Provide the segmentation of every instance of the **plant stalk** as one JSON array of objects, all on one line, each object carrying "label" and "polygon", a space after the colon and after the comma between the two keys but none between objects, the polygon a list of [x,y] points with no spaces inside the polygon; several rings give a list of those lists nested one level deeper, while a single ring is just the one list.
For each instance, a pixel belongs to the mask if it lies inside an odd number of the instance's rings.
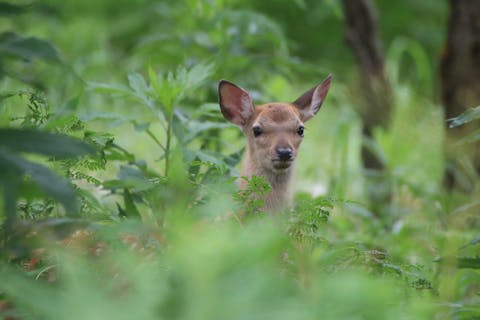
[{"label": "plant stalk", "polygon": [[171,145],[172,131],[173,113],[173,109],[171,113],[169,116],[167,123],[166,139],[166,143],[164,151],[165,155],[165,177],[167,177],[167,179],[169,175],[170,159],[170,151]]}]

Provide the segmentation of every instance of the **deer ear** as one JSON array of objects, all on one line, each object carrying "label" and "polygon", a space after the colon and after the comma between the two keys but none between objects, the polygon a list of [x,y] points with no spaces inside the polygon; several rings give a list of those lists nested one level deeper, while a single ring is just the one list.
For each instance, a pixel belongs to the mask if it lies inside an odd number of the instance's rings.
[{"label": "deer ear", "polygon": [[247,91],[236,85],[226,80],[221,80],[218,89],[220,109],[225,119],[241,127],[245,126],[252,115],[254,110],[253,103],[251,98]]},{"label": "deer ear", "polygon": [[323,82],[307,91],[296,100],[292,104],[297,107],[300,112],[302,119],[302,121],[306,121],[313,117],[319,110],[322,104],[325,99],[332,81],[333,77],[330,73]]}]

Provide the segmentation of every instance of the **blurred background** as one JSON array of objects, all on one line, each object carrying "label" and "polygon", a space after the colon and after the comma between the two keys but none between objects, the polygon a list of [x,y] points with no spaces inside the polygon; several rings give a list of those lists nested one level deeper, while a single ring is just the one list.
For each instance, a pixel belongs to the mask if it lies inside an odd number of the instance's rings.
[{"label": "blurred background", "polygon": [[[38,1],[0,1],[0,128],[0,166],[2,183],[3,259],[0,280],[0,317],[51,319],[80,318],[159,318],[283,318],[370,319],[403,318],[473,319],[479,317],[479,285],[480,133],[478,124],[480,95],[480,3],[466,0],[383,1],[363,0],[280,0],[275,2],[242,0],[190,0],[168,1],[138,0],[46,0]],[[235,208],[235,180],[245,143],[239,129],[223,120],[218,108],[217,87],[219,79],[228,79],[248,90],[257,104],[270,101],[291,101],[322,80],[331,72],[335,80],[318,116],[308,122],[296,170],[297,208],[281,222],[261,219],[239,226],[230,222],[211,224]],[[90,230],[78,236],[83,244],[75,255],[56,247],[59,240],[80,227]],[[98,232],[93,245],[106,257],[83,261],[84,250],[92,250],[91,227]],[[110,287],[91,298],[98,279],[97,269]],[[63,284],[69,298],[38,280]],[[72,158],[90,152],[77,143],[81,140],[98,151],[94,155]],[[35,256],[38,247],[57,254]],[[119,241],[116,236],[127,233],[136,239]],[[112,267],[119,268],[120,280],[110,276]],[[60,135],[77,137],[76,142],[62,139]],[[62,308],[51,309],[55,301],[62,301]],[[137,256],[139,248],[151,258]],[[59,136],[40,136],[36,130]],[[25,299],[25,289],[34,299]],[[89,304],[89,313],[80,306]]]}]

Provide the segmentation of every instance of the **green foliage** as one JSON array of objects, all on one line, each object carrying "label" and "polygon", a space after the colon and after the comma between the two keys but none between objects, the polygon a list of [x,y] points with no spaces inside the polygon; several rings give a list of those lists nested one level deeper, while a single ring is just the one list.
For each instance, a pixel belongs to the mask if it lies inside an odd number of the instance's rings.
[{"label": "green foliage", "polygon": [[[389,127],[375,130],[368,146],[381,157],[386,168],[378,177],[362,170],[360,156],[362,121],[356,108],[360,99],[353,83],[357,68],[341,39],[343,30],[340,1],[280,1],[273,7],[268,2],[227,0],[133,1],[47,0],[36,3],[0,2],[1,27],[5,32],[0,35],[0,139],[1,229],[6,236],[0,244],[0,317],[43,319],[320,319],[473,319],[479,317],[478,196],[442,190],[444,125],[440,107],[432,101],[438,54],[442,45],[446,5],[434,0],[378,3],[381,31],[387,51],[387,72],[393,88],[393,111]],[[255,102],[290,101],[333,70],[337,79],[320,114],[308,123],[308,130],[297,159],[296,195],[293,208],[277,215],[262,214],[263,197],[272,189],[262,176],[247,179],[247,189],[237,191],[237,171],[245,146],[239,130],[224,120],[217,106],[217,80],[227,77],[249,90]],[[477,107],[451,121],[456,126],[477,119]],[[367,203],[366,189],[385,195],[381,203]],[[422,24],[410,24],[412,13],[422,17]]]},{"label": "green foliage", "polygon": [[271,185],[266,181],[264,177],[258,176],[252,176],[250,179],[246,177],[240,177],[247,182],[247,188],[239,190],[235,193],[234,198],[240,205],[243,211],[244,209],[246,215],[257,214],[263,209],[264,203],[263,197],[269,193],[272,189]]},{"label": "green foliage", "polygon": [[61,62],[57,51],[49,42],[33,37],[25,38],[13,32],[6,32],[1,34],[0,35],[0,54],[4,57],[12,56],[18,59],[32,60],[39,59],[54,62]]},{"label": "green foliage", "polygon": [[3,2],[0,2],[0,15],[8,16],[9,15],[16,15],[25,12],[28,7],[30,6],[24,5],[16,5],[11,3],[5,2],[1,1]]},{"label": "green foliage", "polygon": [[320,230],[321,226],[326,224],[331,210],[334,205],[334,201],[332,199],[317,197],[319,198],[313,198],[308,194],[302,193],[297,195],[295,202],[295,207],[292,211],[290,217],[290,226],[288,232],[291,237],[298,241],[304,241],[321,242],[325,240],[322,236]]},{"label": "green foliage", "polygon": [[[47,167],[41,164],[30,161],[22,157],[22,153],[30,153],[39,154],[56,158],[65,158],[81,156],[93,152],[92,148],[80,141],[64,135],[54,134],[43,132],[37,130],[19,129],[0,129],[0,164],[2,181],[2,185],[6,194],[6,189],[15,189],[21,182],[22,177],[27,175],[48,194],[63,204],[68,212],[75,213],[76,211],[73,189],[67,181],[57,176]],[[5,203],[12,201],[17,201],[15,197],[12,199],[4,199]],[[13,213],[6,210],[9,217],[12,217]],[[17,192],[14,190],[10,190],[14,196]]]},{"label": "green foliage", "polygon": [[[449,127],[452,128],[458,127],[474,121],[480,119],[480,106],[476,106],[478,107],[471,108],[456,117],[447,120],[449,123]],[[458,142],[462,143],[474,143],[480,141],[480,130],[476,129],[478,130],[474,130],[464,137]]]},{"label": "green foliage", "polygon": [[[16,63],[27,64],[37,60],[41,60],[52,63],[61,63],[61,59],[58,51],[51,43],[43,39],[36,37],[26,37],[13,31],[5,31],[0,34],[0,80],[7,76],[24,82],[37,87],[42,87],[42,85],[38,80],[24,74],[20,71],[20,67],[16,67]],[[26,12],[30,6],[14,4],[6,2],[0,2],[0,15],[5,16],[14,16]]]}]

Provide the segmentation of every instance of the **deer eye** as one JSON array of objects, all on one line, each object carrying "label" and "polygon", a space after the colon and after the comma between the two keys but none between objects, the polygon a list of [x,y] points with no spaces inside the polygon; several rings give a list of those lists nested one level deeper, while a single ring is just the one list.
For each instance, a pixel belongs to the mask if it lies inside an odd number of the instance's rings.
[{"label": "deer eye", "polygon": [[305,127],[301,126],[297,129],[297,134],[302,137],[304,136],[304,128]]},{"label": "deer eye", "polygon": [[257,137],[262,134],[262,129],[258,126],[256,126],[252,128],[254,136],[255,137]]}]

